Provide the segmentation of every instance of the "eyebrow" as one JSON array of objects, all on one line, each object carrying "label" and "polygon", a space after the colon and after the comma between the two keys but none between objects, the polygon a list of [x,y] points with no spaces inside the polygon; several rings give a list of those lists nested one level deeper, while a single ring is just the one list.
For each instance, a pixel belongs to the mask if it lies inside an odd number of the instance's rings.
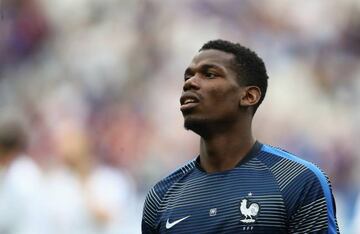
[{"label": "eyebrow", "polygon": [[203,67],[202,65],[200,69],[203,70],[205,70],[213,68],[222,70],[222,68],[216,65],[212,64],[204,64]]},{"label": "eyebrow", "polygon": [[184,75],[191,73],[192,69],[189,67],[185,70]]},{"label": "eyebrow", "polygon": [[[213,64],[203,64],[205,65],[201,65],[199,68],[200,72],[201,71],[207,70],[212,68],[214,69],[218,69],[222,72],[224,72],[224,69],[217,65]],[[190,67],[189,67],[185,70],[184,74],[186,74],[191,73],[194,69]]]}]

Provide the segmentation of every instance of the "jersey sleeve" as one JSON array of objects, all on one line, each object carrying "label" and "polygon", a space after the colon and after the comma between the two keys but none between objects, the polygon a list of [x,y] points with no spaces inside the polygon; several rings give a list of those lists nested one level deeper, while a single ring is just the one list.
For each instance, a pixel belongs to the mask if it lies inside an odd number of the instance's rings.
[{"label": "jersey sleeve", "polygon": [[143,220],[142,219],[142,224],[141,231],[142,229],[142,234],[156,234],[157,232],[151,227],[150,226],[150,225]]},{"label": "jersey sleeve", "polygon": [[304,184],[298,183],[302,188],[300,193],[296,200],[296,204],[291,212],[291,215],[289,221],[289,233],[327,233],[331,234],[335,233],[339,233],[336,221],[336,212],[335,201],[333,196],[329,179],[324,174],[321,170],[315,166],[303,174],[308,175]]},{"label": "jersey sleeve", "polygon": [[157,233],[156,230],[156,222],[159,204],[159,200],[158,196],[155,191],[153,187],[147,195],[146,199],[145,200],[143,211],[142,222],[142,233],[145,234],[152,234]]},{"label": "jersey sleeve", "polygon": [[167,192],[172,185],[177,181],[184,176],[189,172],[195,167],[195,162],[196,161],[192,160],[169,175],[160,181],[148,192],[145,202],[143,210],[142,223],[142,233],[145,234],[155,233],[159,233],[160,216],[162,215],[166,206],[164,203],[164,197]]},{"label": "jersey sleeve", "polygon": [[330,181],[324,173],[315,165],[305,160],[301,159],[290,153],[281,149],[263,144],[262,151],[266,153],[262,159],[268,166],[276,180],[283,197],[287,213],[287,218],[288,233],[326,233],[330,234],[339,233],[336,218],[335,203],[331,189]]}]

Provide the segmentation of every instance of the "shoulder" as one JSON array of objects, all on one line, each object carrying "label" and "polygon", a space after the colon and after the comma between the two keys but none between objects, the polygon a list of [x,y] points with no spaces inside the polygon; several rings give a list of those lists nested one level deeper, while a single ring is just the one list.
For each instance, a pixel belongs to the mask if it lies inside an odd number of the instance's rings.
[{"label": "shoulder", "polygon": [[22,175],[20,177],[24,178],[24,174],[25,175],[27,179],[27,176],[38,177],[40,177],[41,172],[39,167],[37,165],[30,157],[31,156],[23,155],[19,155],[17,159],[16,158],[10,166],[9,171],[9,172],[12,175],[16,176],[20,171]]},{"label": "shoulder", "polygon": [[148,193],[146,197],[144,206],[143,215],[143,221],[147,223],[148,225],[152,226],[156,226],[156,220],[158,212],[161,212],[161,208],[164,202],[163,199],[168,190],[178,181],[185,176],[195,168],[195,160],[191,160],[191,161],[182,166],[160,181],[153,186]]},{"label": "shoulder", "polygon": [[288,211],[288,216],[293,216],[302,212],[307,212],[310,207],[325,211],[324,218],[328,218],[331,223],[335,223],[335,201],[334,201],[330,182],[327,176],[319,167],[312,163],[302,159],[284,150],[267,145],[262,146],[260,158],[265,162],[276,179],[279,187],[283,195]]},{"label": "shoulder", "polygon": [[292,179],[297,179],[307,183],[314,183],[320,185],[325,191],[329,184],[329,180],[327,176],[319,167],[314,164],[310,162],[300,158],[291,153],[279,148],[264,144],[261,149],[262,155],[262,161],[266,161],[265,162],[273,173],[279,180],[279,186],[283,188],[290,184]]},{"label": "shoulder", "polygon": [[150,195],[158,196],[156,197],[162,198],[171,187],[174,184],[194,169],[195,165],[195,160],[191,160],[174,171],[158,182],[152,187],[148,193],[148,197]]},{"label": "shoulder", "polygon": [[37,191],[41,185],[42,179],[42,173],[40,169],[34,161],[28,156],[20,155],[17,159],[12,162],[7,173],[6,179],[8,184],[9,184],[15,188],[20,192],[25,194],[31,192],[37,192]]},{"label": "shoulder", "polygon": [[180,167],[160,181],[153,186],[153,190],[161,197],[165,194],[170,187],[184,176],[186,175],[194,169],[195,165],[195,160],[192,160],[181,166]]}]

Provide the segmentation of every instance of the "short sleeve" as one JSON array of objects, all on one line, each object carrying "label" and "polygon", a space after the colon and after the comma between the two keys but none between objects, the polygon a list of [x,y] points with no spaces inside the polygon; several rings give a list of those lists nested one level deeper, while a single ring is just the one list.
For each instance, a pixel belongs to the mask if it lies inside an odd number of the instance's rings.
[{"label": "short sleeve", "polygon": [[142,225],[141,230],[142,228],[142,234],[154,234],[157,232],[151,227],[150,226],[150,225],[144,221],[144,218],[142,221]]},{"label": "short sleeve", "polygon": [[158,208],[159,204],[159,200],[158,196],[155,191],[153,187],[147,195],[146,199],[145,200],[143,211],[142,222],[142,233],[145,234],[151,234],[156,233],[156,221]]},{"label": "short sleeve", "polygon": [[297,200],[297,204],[289,221],[289,232],[292,233],[339,233],[336,221],[336,210],[335,201],[332,192],[330,182],[326,175],[319,169],[306,171],[309,175],[307,183],[304,183],[300,195]]}]

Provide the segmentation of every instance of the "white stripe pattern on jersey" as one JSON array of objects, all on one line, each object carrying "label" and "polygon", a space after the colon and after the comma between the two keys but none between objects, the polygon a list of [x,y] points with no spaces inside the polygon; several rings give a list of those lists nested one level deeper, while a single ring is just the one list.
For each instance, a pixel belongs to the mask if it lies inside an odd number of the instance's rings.
[{"label": "white stripe pattern on jersey", "polygon": [[307,170],[307,168],[303,165],[293,161],[283,158],[278,162],[271,167],[271,169],[278,182],[280,190],[283,191],[286,187],[288,185],[298,176],[303,172]]}]

